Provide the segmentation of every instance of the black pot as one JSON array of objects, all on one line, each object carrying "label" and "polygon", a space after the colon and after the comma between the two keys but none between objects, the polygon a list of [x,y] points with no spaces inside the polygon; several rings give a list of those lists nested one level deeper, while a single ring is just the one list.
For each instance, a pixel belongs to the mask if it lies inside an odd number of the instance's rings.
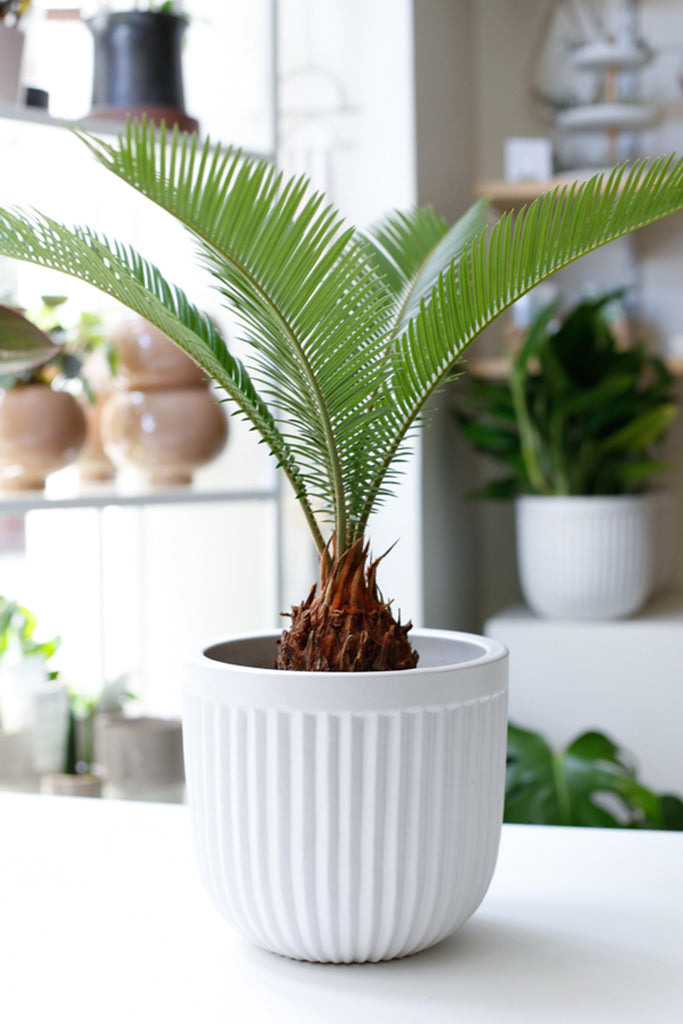
[{"label": "black pot", "polygon": [[185,110],[182,69],[182,39],[188,19],[174,14],[129,11],[97,15],[87,20],[94,39],[94,67],[92,101],[93,113],[107,112],[112,109],[167,108],[181,112]]}]

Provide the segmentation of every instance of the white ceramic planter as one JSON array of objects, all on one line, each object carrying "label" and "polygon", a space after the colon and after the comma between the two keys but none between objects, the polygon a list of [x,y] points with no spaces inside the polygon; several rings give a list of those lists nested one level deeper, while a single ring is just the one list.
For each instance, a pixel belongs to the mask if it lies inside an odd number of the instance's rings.
[{"label": "white ceramic planter", "polygon": [[529,607],[540,616],[573,619],[613,619],[635,614],[645,603],[653,590],[654,568],[652,505],[648,495],[595,497],[525,496],[516,499],[517,556],[521,588]]},{"label": "white ceramic planter", "polygon": [[186,777],[198,866],[212,901],[231,924],[262,947],[293,958],[325,962],[379,961],[408,955],[435,944],[461,926],[480,905],[494,871],[503,812],[507,713],[507,651],[500,643],[468,634],[422,631],[414,635],[421,662],[415,670],[381,673],[298,673],[272,670],[276,636],[248,637],[217,644],[190,658],[186,673],[183,720]]}]

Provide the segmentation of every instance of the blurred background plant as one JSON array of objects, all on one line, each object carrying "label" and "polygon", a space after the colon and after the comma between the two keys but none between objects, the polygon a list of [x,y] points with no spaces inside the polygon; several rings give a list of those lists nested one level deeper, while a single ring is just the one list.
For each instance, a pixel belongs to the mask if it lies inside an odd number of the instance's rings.
[{"label": "blurred background plant", "polygon": [[69,699],[69,721],[65,749],[63,773],[71,775],[92,773],[96,769],[95,736],[95,722],[97,714],[120,714],[128,702],[136,699],[135,695],[126,688],[130,677],[125,673],[104,686],[99,693],[81,693],[68,686],[67,691]]},{"label": "blurred background plant", "polygon": [[[17,601],[0,596],[0,660],[9,652],[15,651],[23,657],[38,656],[46,662],[55,654],[61,643],[60,637],[56,636],[48,640],[38,641],[34,636],[37,624],[37,616]],[[57,672],[48,672],[48,678],[57,678]]]},{"label": "blurred background plant", "polygon": [[676,795],[655,793],[638,781],[636,767],[628,755],[612,739],[596,731],[585,732],[563,749],[555,750],[542,735],[510,724],[508,734],[505,821],[513,823],[646,829],[683,830],[683,801]]},{"label": "blurred background plant", "polygon": [[559,318],[558,303],[546,306],[537,314],[516,353],[511,356],[508,380],[499,383],[469,375],[463,383],[461,404],[456,414],[465,435],[474,447],[506,467],[509,474],[486,485],[476,496],[490,498],[506,498],[520,494],[559,495],[616,495],[644,491],[651,478],[667,468],[653,453],[677,412],[672,375],[659,357],[647,352],[644,342],[621,348],[607,316],[609,306],[621,297],[622,292],[614,292],[580,303]]},{"label": "blurred background plant", "polygon": [[28,10],[30,6],[30,0],[0,0],[0,22],[10,27],[15,27],[20,21],[22,17]]},{"label": "blurred background plant", "polygon": [[[88,401],[94,402],[96,388],[93,383],[92,358],[99,355],[95,377],[101,377],[103,373],[110,377],[116,372],[116,353],[103,328],[103,317],[98,313],[82,310],[70,326],[65,326],[59,313],[68,301],[68,297],[44,295],[42,299],[42,306],[35,312],[21,311],[21,315],[47,335],[56,347],[54,355],[41,365],[17,373],[0,375],[0,387],[7,388],[16,383],[45,383],[59,390],[67,386],[69,382],[77,382]],[[0,318],[0,330],[4,335],[3,320]]]}]

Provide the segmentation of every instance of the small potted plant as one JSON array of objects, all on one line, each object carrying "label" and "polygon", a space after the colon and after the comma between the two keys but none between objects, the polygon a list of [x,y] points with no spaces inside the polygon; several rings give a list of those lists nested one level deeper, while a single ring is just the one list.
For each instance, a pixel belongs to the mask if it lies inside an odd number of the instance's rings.
[{"label": "small potted plant", "polygon": [[71,393],[63,388],[64,378],[69,376],[70,353],[18,311],[6,306],[0,306],[0,344],[7,357],[0,356],[0,487],[4,490],[42,490],[47,474],[66,466],[78,457],[86,438],[86,420],[80,405]]},{"label": "small potted plant", "polygon": [[99,694],[80,693],[70,688],[66,689],[68,700],[68,728],[63,749],[63,763],[58,770],[44,774],[41,779],[41,793],[51,795],[98,797],[102,795],[104,779],[96,755],[96,723],[100,718],[120,714],[125,700],[132,696],[124,691],[127,676],[123,675],[105,686]]},{"label": "small potted plant", "polygon": [[374,961],[407,955],[434,944],[467,921],[482,900],[494,868],[503,809],[506,737],[507,651],[487,638],[446,631],[412,630],[377,586],[381,560],[370,555],[367,524],[393,484],[421,413],[471,341],[503,310],[546,277],[593,248],[683,206],[683,162],[664,160],[615,173],[541,199],[516,220],[486,227],[486,204],[479,203],[451,228],[432,208],[395,213],[367,233],[355,231],[301,178],[287,182],[267,161],[254,160],[142,123],[113,143],[81,135],[102,164],[174,215],[192,233],[227,305],[238,316],[255,355],[250,369],[230,353],[208,317],[136,252],[84,228],[73,231],[37,214],[0,210],[0,253],[79,274],[157,325],[217,381],[270,450],[292,486],[320,555],[320,582],[292,611],[286,632],[224,639],[196,651],[187,662],[184,706],[185,769],[200,869],[209,893],[225,916],[258,944],[294,958],[333,962]]},{"label": "small potted plant", "polygon": [[41,640],[36,639],[37,620],[34,613],[15,600],[0,597],[0,777],[11,780],[14,785],[31,785],[36,783],[40,774],[58,769],[61,762],[67,728],[68,704],[65,688],[58,682],[58,673],[47,665],[61,644],[58,637]]},{"label": "small potted plant", "polygon": [[91,117],[118,119],[130,115],[139,117],[143,115],[158,123],[163,120],[170,126],[176,125],[183,130],[196,131],[198,123],[186,114],[182,64],[182,43],[189,19],[180,11],[181,4],[172,0],[166,2],[134,3],[129,10],[109,10],[109,4],[103,4],[103,9],[86,21],[94,39],[94,62]]},{"label": "small potted plant", "polygon": [[648,352],[644,343],[620,348],[607,316],[608,305],[620,295],[614,293],[581,302],[558,319],[556,303],[541,310],[511,362],[508,381],[499,384],[471,377],[459,416],[466,436],[479,449],[505,465],[509,475],[488,485],[479,495],[486,497],[516,497],[517,554],[522,591],[529,606],[540,615],[564,618],[614,618],[634,614],[648,600],[654,583],[655,549],[649,483],[664,467],[655,450],[677,411],[673,396],[673,379],[662,360]]}]

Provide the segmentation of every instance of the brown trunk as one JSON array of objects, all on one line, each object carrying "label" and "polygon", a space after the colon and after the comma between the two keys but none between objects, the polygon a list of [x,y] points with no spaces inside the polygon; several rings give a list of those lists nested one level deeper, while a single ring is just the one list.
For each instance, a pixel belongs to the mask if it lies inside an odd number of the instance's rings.
[{"label": "brown trunk", "polygon": [[290,611],[291,625],[280,638],[276,668],[304,671],[376,671],[414,668],[419,656],[412,648],[407,636],[412,624],[403,625],[392,616],[390,604],[384,601],[376,585],[376,571],[380,558],[368,565],[368,546],[359,541],[339,557],[331,558],[326,553],[321,561],[321,577],[320,588],[314,585],[307,599]]}]

